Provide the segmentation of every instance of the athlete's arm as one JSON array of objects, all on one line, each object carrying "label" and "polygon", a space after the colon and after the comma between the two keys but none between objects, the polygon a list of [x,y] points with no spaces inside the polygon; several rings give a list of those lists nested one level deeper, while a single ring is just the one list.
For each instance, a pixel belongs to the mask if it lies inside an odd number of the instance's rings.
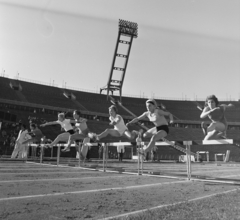
[{"label": "athlete's arm", "polygon": [[130,124],[138,122],[138,121],[143,119],[147,117],[147,112],[144,112],[143,114],[135,118],[126,124],[127,127],[129,124]]},{"label": "athlete's arm", "polygon": [[225,111],[227,108],[231,108],[236,107],[234,105],[230,103],[231,104],[225,105],[227,104],[221,104],[220,106],[224,108]]},{"label": "athlete's arm", "polygon": [[115,121],[111,121],[110,124],[111,125],[115,125],[119,123],[121,119],[121,116],[118,115],[114,120]]},{"label": "athlete's arm", "polygon": [[173,120],[173,116],[170,112],[164,111],[160,109],[159,108],[158,113],[161,117],[163,115],[164,116],[168,116],[170,120],[170,124],[173,123],[174,119]]},{"label": "athlete's arm", "polygon": [[56,121],[52,121],[54,122],[47,122],[43,124],[40,125],[40,127],[44,127],[50,125],[60,124]]},{"label": "athlete's arm", "polygon": [[65,119],[65,121],[69,122],[71,124],[75,124],[77,122],[75,120],[71,119]]},{"label": "athlete's arm", "polygon": [[209,107],[205,107],[202,112],[200,116],[200,118],[206,118],[209,114],[217,109],[219,109],[219,107],[217,107],[213,109],[209,109]]},{"label": "athlete's arm", "polygon": [[78,122],[82,123],[87,122],[87,119],[83,118],[79,118]]}]

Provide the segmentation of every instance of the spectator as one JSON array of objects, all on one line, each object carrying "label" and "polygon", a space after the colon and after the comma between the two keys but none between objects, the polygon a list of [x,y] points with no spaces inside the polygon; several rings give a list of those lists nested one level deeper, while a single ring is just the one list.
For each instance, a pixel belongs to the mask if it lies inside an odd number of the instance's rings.
[{"label": "spectator", "polygon": [[90,161],[90,154],[91,146],[88,146],[88,150],[86,156],[86,160],[89,161]]},{"label": "spectator", "polygon": [[5,137],[7,136],[7,132],[4,130],[2,130],[2,137],[6,138]]},{"label": "spectator", "polygon": [[27,146],[26,144],[22,144],[24,140],[25,140],[31,136],[27,135],[28,131],[26,128],[26,125],[22,124],[21,126],[21,130],[19,132],[18,136],[16,140],[15,147],[12,153],[11,158],[16,158],[18,155],[18,158],[27,158]]},{"label": "spectator", "polygon": [[157,152],[157,146],[154,146],[151,151],[151,160],[154,161],[155,161]]},{"label": "spectator", "polygon": [[123,156],[125,152],[125,146],[123,145],[118,145],[117,148],[119,162],[122,162]]},{"label": "spectator", "polygon": [[102,157],[103,152],[103,148],[102,144],[99,143],[98,145],[99,149],[98,148],[99,159],[103,158]]}]

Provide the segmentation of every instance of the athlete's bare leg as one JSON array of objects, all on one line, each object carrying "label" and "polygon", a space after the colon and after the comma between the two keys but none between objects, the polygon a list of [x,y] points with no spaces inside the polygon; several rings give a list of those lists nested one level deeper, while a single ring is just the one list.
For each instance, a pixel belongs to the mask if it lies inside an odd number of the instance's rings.
[{"label": "athlete's bare leg", "polygon": [[131,131],[127,130],[124,132],[124,134],[127,138],[131,140],[136,138],[138,135],[140,131],[139,132],[134,130],[130,132]]},{"label": "athlete's bare leg", "polygon": [[86,136],[82,134],[76,133],[74,134],[69,136],[68,142],[66,147],[61,151],[66,152],[70,151],[70,147],[73,141],[78,140],[83,140]]},{"label": "athlete's bare leg", "polygon": [[118,137],[122,136],[120,134],[117,130],[113,129],[106,129],[105,131],[98,135],[96,134],[90,133],[89,136],[90,138],[96,141],[98,141],[103,138],[109,135],[114,137]]},{"label": "athlete's bare leg", "polygon": [[[163,130],[161,130],[156,133],[155,134],[153,133],[149,143],[144,150],[145,153],[151,151],[151,150],[155,145],[156,141],[157,141],[167,136],[167,132]],[[147,135],[150,135],[150,133],[147,133]]]},{"label": "athlete's bare leg", "polygon": [[64,132],[66,133],[63,133],[57,136],[57,138],[48,146],[51,147],[52,149],[52,147],[61,141],[63,142],[67,142],[69,138],[70,134],[68,132]]}]

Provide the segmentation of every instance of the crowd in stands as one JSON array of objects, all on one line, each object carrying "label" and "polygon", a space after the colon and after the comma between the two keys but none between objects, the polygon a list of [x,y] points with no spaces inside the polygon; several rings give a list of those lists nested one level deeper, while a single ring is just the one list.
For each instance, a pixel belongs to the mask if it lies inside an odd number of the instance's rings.
[{"label": "crowd in stands", "polygon": [[[16,139],[21,128],[22,121],[20,120],[17,122],[2,122],[1,125],[1,131],[0,140],[2,143],[2,145],[0,145],[0,154],[2,154],[6,153],[8,149],[12,149],[15,145]],[[47,121],[43,118],[29,116],[28,118],[28,122],[29,124],[34,123],[39,124],[44,123]]]},{"label": "crowd in stands", "polygon": [[20,127],[19,123],[16,123],[2,122],[1,127],[1,135],[0,139],[2,143],[0,151],[1,154],[4,154],[8,149],[6,148],[9,148],[14,147],[16,139],[17,136],[19,131]]}]

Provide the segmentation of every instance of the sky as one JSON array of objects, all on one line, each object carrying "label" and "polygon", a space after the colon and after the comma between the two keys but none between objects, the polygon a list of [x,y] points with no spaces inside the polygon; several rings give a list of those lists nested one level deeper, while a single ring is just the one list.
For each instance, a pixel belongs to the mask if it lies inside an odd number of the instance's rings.
[{"label": "sky", "polygon": [[76,88],[86,91],[99,92],[100,88],[107,84],[115,49],[118,32],[118,20],[122,19],[138,23],[138,37],[134,38],[123,86],[123,95],[152,98],[200,100],[213,93],[221,100],[236,100],[240,98],[240,0],[114,0],[0,0],[0,74],[12,78],[17,77],[60,87]]}]

